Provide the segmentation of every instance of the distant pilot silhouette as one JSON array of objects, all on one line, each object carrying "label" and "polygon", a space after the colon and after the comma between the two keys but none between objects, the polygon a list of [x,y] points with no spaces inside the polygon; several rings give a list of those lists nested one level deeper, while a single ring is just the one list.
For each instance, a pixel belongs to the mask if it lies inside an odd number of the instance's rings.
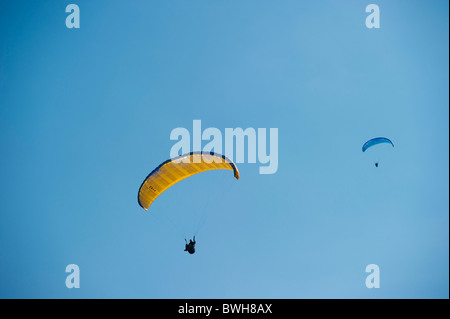
[{"label": "distant pilot silhouette", "polygon": [[196,240],[195,242],[195,237],[194,235],[193,240],[191,238],[188,244],[185,238],[186,245],[185,246],[185,250],[183,251],[188,251],[190,255],[195,253],[195,248]]}]

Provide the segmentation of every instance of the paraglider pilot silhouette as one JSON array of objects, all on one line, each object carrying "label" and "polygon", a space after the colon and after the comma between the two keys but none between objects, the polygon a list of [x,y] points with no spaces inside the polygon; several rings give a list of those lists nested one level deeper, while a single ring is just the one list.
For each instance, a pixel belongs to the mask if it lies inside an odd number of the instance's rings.
[{"label": "paraglider pilot silhouette", "polygon": [[185,250],[183,251],[188,251],[190,255],[195,253],[195,248],[196,240],[195,242],[195,237],[194,235],[193,240],[191,238],[188,244],[185,238],[186,245],[185,246]]}]

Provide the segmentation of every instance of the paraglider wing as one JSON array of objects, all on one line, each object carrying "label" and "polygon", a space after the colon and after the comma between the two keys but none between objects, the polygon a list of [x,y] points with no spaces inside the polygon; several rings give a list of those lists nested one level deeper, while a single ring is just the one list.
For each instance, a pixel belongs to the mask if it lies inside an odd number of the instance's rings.
[{"label": "paraglider wing", "polygon": [[168,160],[162,163],[149,174],[144,181],[141,186],[138,193],[138,201],[140,206],[146,210],[159,195],[178,182],[195,174],[210,170],[221,169],[233,170],[235,179],[239,179],[239,173],[237,167],[231,160],[224,156],[213,152],[192,152]]},{"label": "paraglider wing", "polygon": [[388,143],[392,145],[394,148],[394,145],[390,139],[382,137],[376,137],[378,138],[374,138],[368,141],[363,145],[362,150],[364,152],[369,148],[375,145],[382,143]]}]

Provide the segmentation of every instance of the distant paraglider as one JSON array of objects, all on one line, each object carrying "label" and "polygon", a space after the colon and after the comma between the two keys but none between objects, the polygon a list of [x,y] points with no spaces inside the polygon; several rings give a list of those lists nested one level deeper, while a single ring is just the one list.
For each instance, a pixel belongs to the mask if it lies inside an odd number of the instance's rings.
[{"label": "distant paraglider", "polygon": [[[368,149],[376,145],[384,143],[387,143],[393,146],[391,147],[395,147],[394,146],[393,142],[389,139],[384,137],[378,137],[370,140],[365,143],[364,144],[362,147],[362,152],[364,152]],[[379,165],[379,161],[375,162],[375,167],[378,167]]]}]

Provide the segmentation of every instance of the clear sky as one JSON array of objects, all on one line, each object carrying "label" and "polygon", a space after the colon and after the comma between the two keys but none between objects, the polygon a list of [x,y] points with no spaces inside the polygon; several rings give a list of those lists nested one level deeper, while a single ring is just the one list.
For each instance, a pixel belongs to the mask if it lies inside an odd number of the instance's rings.
[{"label": "clear sky", "polygon": [[[309,1],[223,0],[165,1],[16,1],[0,1],[0,298],[449,298],[449,39],[448,0]],[[179,183],[158,198],[147,213],[137,204],[137,192],[143,180],[155,167],[168,158],[171,147],[170,132],[179,126],[191,130],[195,119],[202,120],[202,128],[278,128],[278,171],[271,175],[259,175],[259,163],[237,163],[241,176],[237,182],[229,171],[206,172]],[[197,251],[193,256],[184,252],[184,236],[190,236],[190,221],[196,218],[203,223],[197,233]],[[80,6],[80,29],[66,29],[66,6],[73,2]],[[396,148],[379,147],[363,154],[362,143],[378,135],[392,139]],[[380,9],[380,29],[366,29],[366,5],[376,3]],[[67,264],[77,264],[80,269],[80,289],[68,289],[65,285]],[[366,289],[366,265],[377,264],[380,269],[380,289]],[[380,157],[380,167],[374,166],[374,157]]]}]

